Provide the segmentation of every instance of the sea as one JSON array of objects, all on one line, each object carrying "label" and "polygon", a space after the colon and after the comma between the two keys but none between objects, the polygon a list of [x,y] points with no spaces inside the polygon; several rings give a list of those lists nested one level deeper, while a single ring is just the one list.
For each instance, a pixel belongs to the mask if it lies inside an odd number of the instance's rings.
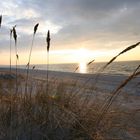
[{"label": "sea", "polygon": [[[140,64],[140,60],[138,61],[126,61],[114,62],[109,65],[104,71],[101,71],[101,70],[105,65],[108,62],[93,62],[92,64],[88,65],[85,63],[84,62],[80,63],[76,63],[62,64],[50,64],[48,67],[46,64],[42,64],[30,65],[31,70],[34,66],[36,70],[46,70],[48,69],[52,71],[56,71],[67,72],[76,73],[91,74],[95,74],[100,72],[106,74],[111,74],[126,75],[130,75]],[[21,65],[17,67],[19,67],[25,69],[26,67],[26,65]],[[8,66],[3,66],[1,65],[0,67],[10,67]],[[16,66],[11,66],[14,67]]]}]

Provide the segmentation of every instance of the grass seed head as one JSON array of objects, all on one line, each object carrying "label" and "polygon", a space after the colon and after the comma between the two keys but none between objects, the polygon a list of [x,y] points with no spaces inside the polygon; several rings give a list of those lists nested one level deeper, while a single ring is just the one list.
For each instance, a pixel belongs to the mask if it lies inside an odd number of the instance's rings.
[{"label": "grass seed head", "polygon": [[37,23],[34,27],[34,35],[35,35],[39,25],[39,23]]},{"label": "grass seed head", "polygon": [[0,29],[1,27],[2,19],[2,15],[0,15]]},{"label": "grass seed head", "polygon": [[124,53],[125,53],[130,50],[135,48],[136,47],[140,44],[140,42],[137,43],[128,47],[122,51],[117,55],[110,60],[103,68],[103,70],[110,64],[119,56]]},{"label": "grass seed head", "polygon": [[11,28],[10,30],[10,37],[11,39],[12,35],[13,30]]},{"label": "grass seed head", "polygon": [[12,30],[13,34],[13,37],[15,41],[15,45],[17,42],[17,35],[15,27],[16,29],[16,24],[13,28],[13,32]]},{"label": "grass seed head", "polygon": [[92,63],[96,60],[93,60],[89,62],[88,61],[87,65],[93,64]]},{"label": "grass seed head", "polygon": [[47,43],[47,50],[49,53],[50,43],[50,31],[48,30],[46,41]]},{"label": "grass seed head", "polygon": [[19,58],[18,54],[17,53],[16,55],[17,61]]}]

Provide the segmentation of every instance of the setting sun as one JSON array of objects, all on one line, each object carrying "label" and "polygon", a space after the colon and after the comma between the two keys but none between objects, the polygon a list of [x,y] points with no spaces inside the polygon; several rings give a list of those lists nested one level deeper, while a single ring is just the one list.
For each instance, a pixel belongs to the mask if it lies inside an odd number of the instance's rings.
[{"label": "setting sun", "polygon": [[87,63],[83,62],[80,62],[79,65],[79,72],[82,73],[86,73],[87,71]]}]

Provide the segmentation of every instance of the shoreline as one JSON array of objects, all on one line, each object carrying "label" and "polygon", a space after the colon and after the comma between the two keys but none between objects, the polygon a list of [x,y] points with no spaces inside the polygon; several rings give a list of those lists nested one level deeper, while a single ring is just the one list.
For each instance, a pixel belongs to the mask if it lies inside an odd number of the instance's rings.
[{"label": "shoreline", "polygon": [[[82,74],[95,74],[99,72],[106,63],[98,63],[96,62],[90,65],[86,65],[86,63],[82,63],[76,64],[77,63],[59,64],[50,64],[49,69],[51,71],[60,72],[64,72]],[[125,61],[123,62],[115,62],[109,66],[103,71],[101,73],[105,75],[120,75],[129,76],[136,68],[139,64],[140,61]],[[37,65],[31,64],[30,67],[31,70],[35,65],[35,70],[42,70],[42,71],[47,69],[47,64],[35,64]],[[27,68],[26,65],[18,65],[18,69],[25,69]],[[0,65],[0,68],[4,68],[8,69],[9,67],[9,65]],[[13,65],[11,65],[12,69],[17,68]],[[78,67],[77,71],[76,69],[77,67]],[[76,70],[76,72],[74,71]]]},{"label": "shoreline", "polygon": [[[59,81],[67,82],[71,81],[75,81],[82,85],[83,84],[89,85],[91,86],[95,84],[99,86],[97,87],[105,90],[109,92],[116,88],[116,87],[120,85],[121,82],[125,80],[128,76],[124,75],[112,74],[111,75],[107,74],[103,74],[101,73],[97,81],[96,76],[98,75],[96,74],[92,74],[74,73],[69,72],[53,71],[48,71],[50,80],[54,78],[58,80]],[[136,77],[127,84],[124,88],[124,90],[131,92],[136,95],[140,95],[140,90],[135,90],[135,86],[133,85],[137,85],[140,81],[140,76],[139,76],[137,77]],[[35,79],[42,80],[46,80],[47,71],[45,70],[39,70],[35,69],[33,70],[29,70],[29,76]],[[25,77],[26,73],[26,69],[18,69],[18,74],[24,75]],[[9,68],[0,68],[0,72],[9,72]],[[13,74],[15,71],[15,70],[13,67],[12,70]]]}]

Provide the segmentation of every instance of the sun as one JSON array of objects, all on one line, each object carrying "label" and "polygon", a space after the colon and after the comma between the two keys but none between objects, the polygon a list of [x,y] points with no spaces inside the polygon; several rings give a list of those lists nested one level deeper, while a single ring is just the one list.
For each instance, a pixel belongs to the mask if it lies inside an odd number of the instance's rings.
[{"label": "sun", "polygon": [[87,71],[87,64],[84,62],[80,62],[79,65],[79,72],[82,73],[86,73]]},{"label": "sun", "polygon": [[84,48],[81,48],[75,51],[74,55],[78,62],[82,64],[83,63],[87,63],[89,60],[90,55],[91,57],[91,52],[88,50]]}]

